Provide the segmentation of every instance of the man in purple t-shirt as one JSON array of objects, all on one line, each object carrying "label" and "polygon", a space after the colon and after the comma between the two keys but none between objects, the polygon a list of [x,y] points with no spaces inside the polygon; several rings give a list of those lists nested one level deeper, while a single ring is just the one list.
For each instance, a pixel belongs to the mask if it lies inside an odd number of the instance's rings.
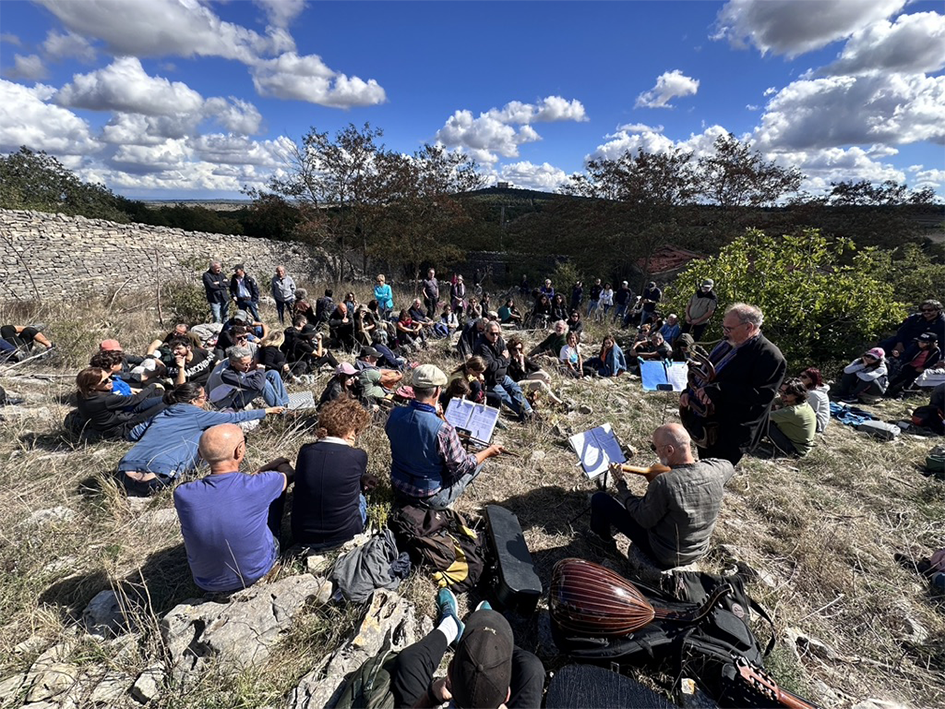
[{"label": "man in purple t-shirt", "polygon": [[270,571],[279,555],[278,539],[285,499],[284,492],[295,471],[285,458],[275,459],[253,474],[238,472],[245,453],[245,441],[241,429],[236,424],[223,424],[207,429],[200,438],[199,455],[210,467],[210,474],[202,479],[181,485],[174,491],[174,501],[179,517],[188,560],[196,585],[207,592],[230,592],[250,586]]}]

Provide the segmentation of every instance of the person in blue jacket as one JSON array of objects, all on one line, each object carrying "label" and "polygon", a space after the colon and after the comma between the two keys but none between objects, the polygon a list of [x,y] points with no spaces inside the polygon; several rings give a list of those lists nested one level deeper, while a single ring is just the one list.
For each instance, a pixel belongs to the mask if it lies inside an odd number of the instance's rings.
[{"label": "person in blue jacket", "polygon": [[280,413],[284,407],[273,407],[245,411],[227,412],[205,410],[207,395],[202,385],[188,381],[167,392],[164,397],[166,408],[153,418],[134,427],[128,437],[136,443],[118,463],[117,476],[130,496],[146,496],[171,485],[176,478],[196,470],[199,463],[198,444],[203,432],[216,425],[261,419],[270,414]]},{"label": "person in blue jacket", "polygon": [[595,375],[603,377],[614,377],[627,372],[627,364],[625,356],[621,348],[615,341],[614,336],[609,334],[604,337],[599,355],[585,361],[584,366],[585,372],[591,376]]}]

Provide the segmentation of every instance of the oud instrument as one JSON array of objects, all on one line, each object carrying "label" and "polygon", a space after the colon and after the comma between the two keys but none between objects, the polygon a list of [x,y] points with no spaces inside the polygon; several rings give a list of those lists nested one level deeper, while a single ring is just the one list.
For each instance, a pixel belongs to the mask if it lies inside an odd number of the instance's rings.
[{"label": "oud instrument", "polygon": [[616,637],[625,636],[647,625],[655,619],[689,624],[697,622],[706,616],[721,598],[733,591],[729,584],[722,585],[700,606],[692,612],[683,612],[654,607],[631,582],[603,566],[577,558],[568,558],[558,562],[554,567],[550,593],[550,614],[561,628],[579,635],[593,637]]}]

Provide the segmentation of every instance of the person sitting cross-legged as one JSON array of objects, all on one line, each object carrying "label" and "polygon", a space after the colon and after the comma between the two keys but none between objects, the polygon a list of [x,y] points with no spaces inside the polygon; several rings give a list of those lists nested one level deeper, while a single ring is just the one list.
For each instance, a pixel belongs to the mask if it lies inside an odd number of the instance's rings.
[{"label": "person sitting cross-legged", "polygon": [[455,428],[438,415],[437,405],[442,389],[448,382],[447,375],[434,365],[424,364],[411,371],[411,382],[415,398],[407,407],[397,407],[390,414],[385,428],[391,447],[391,478],[396,500],[401,504],[418,505],[434,509],[445,509],[453,504],[479,475],[486,460],[500,454],[503,450],[499,445],[493,445],[473,454],[465,452]]},{"label": "person sitting cross-legged", "polygon": [[279,539],[286,489],[295,472],[285,457],[274,460],[253,473],[239,472],[247,446],[242,431],[235,423],[214,426],[203,433],[199,442],[199,456],[210,466],[210,473],[204,478],[177,486],[173,495],[189,564],[196,585],[205,591],[213,593],[233,592],[250,586],[268,573],[279,558]]},{"label": "person sitting cross-legged", "polygon": [[632,543],[660,568],[667,569],[692,563],[705,555],[721,508],[725,485],[734,474],[734,467],[727,459],[694,460],[690,436],[680,424],[667,424],[655,429],[651,442],[661,464],[670,468],[668,472],[647,474],[648,487],[643,498],[630,493],[618,466],[613,469],[618,478],[618,486],[625,495],[623,503],[605,492],[598,492],[591,498],[590,538],[612,550],[616,549],[612,535],[612,526],[628,537]]},{"label": "person sitting cross-legged", "polygon": [[490,321],[485,325],[485,330],[478,340],[473,354],[480,356],[486,364],[485,379],[488,390],[498,395],[503,404],[516,413],[521,421],[527,421],[533,417],[532,409],[518,384],[507,374],[510,363],[510,354],[501,335],[501,327],[498,322]]},{"label": "person sitting cross-legged", "polygon": [[797,378],[784,381],[780,388],[780,407],[772,411],[769,418],[768,436],[777,449],[777,454],[800,457],[807,455],[814,446],[817,423],[817,415],[807,400],[808,391],[802,379]]},{"label": "person sitting cross-legged", "polygon": [[216,408],[221,409],[227,408],[241,410],[258,397],[262,397],[268,407],[287,406],[289,401],[285,386],[279,373],[275,371],[266,372],[264,366],[256,364],[251,349],[240,345],[236,345],[226,350],[226,359],[215,367],[208,380],[207,389],[211,404]]},{"label": "person sitting cross-legged", "polygon": [[317,441],[302,446],[297,458],[291,517],[294,542],[320,549],[337,547],[364,530],[367,519],[366,499],[363,493],[377,485],[376,477],[367,473],[368,456],[365,451],[355,446],[357,437],[370,423],[370,414],[357,402],[349,398],[340,398],[326,405],[319,411]]}]

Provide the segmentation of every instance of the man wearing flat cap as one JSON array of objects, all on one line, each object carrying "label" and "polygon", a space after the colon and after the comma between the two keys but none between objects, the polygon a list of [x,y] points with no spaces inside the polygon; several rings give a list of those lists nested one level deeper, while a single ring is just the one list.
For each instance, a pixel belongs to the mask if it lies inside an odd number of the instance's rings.
[{"label": "man wearing flat cap", "polygon": [[501,453],[502,447],[493,445],[474,454],[465,452],[454,427],[439,416],[436,406],[443,386],[447,384],[448,379],[444,372],[434,365],[426,364],[413,369],[411,383],[415,397],[407,407],[395,408],[390,414],[385,429],[390,442],[392,459],[391,466],[392,485],[398,502],[438,509],[448,508],[478,476],[484,461]]}]

